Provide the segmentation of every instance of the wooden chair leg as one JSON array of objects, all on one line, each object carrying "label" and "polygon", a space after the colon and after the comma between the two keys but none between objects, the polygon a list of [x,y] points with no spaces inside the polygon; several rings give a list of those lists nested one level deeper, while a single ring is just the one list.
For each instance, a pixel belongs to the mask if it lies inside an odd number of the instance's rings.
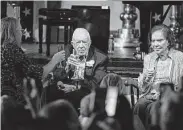
[{"label": "wooden chair leg", "polygon": [[43,34],[42,36],[43,32],[43,24],[42,23],[43,19],[41,18],[39,18],[39,53],[42,53],[42,40]]},{"label": "wooden chair leg", "polygon": [[131,95],[131,101],[132,107],[134,107],[135,101],[134,96],[134,92],[132,84],[130,87]]},{"label": "wooden chair leg", "polygon": [[48,56],[50,56],[50,49],[51,35],[51,27],[48,23],[46,31],[46,43],[47,47],[46,54]]},{"label": "wooden chair leg", "polygon": [[64,27],[64,40],[65,44],[68,44],[68,26],[66,24]]},{"label": "wooden chair leg", "polygon": [[59,40],[60,30],[59,28],[60,26],[57,28],[57,44],[59,44]]}]

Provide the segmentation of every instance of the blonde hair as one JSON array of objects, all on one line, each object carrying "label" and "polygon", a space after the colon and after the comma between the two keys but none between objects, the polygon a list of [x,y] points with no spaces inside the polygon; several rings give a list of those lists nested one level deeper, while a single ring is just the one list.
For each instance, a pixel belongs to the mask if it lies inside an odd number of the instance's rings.
[{"label": "blonde hair", "polygon": [[11,17],[7,17],[2,19],[1,20],[1,45],[6,45],[4,44],[11,42],[9,43],[16,42],[17,42],[16,39],[15,35],[16,31],[17,23],[18,25],[18,20],[15,18]]}]

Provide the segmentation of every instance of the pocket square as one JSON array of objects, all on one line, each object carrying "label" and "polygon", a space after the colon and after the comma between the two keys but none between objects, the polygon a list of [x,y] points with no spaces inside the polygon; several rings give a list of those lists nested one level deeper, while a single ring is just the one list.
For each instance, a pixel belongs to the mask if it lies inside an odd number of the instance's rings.
[{"label": "pocket square", "polygon": [[95,62],[94,60],[89,60],[91,61],[87,61],[86,64],[87,67],[93,67],[93,66]]}]

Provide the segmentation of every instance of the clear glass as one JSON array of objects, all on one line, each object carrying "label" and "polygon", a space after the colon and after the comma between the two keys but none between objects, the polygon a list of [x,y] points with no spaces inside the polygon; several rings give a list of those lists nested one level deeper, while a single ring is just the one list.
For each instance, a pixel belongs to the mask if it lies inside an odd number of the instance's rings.
[{"label": "clear glass", "polygon": [[58,44],[57,47],[59,53],[61,51],[64,50],[64,46],[65,48],[64,44]]},{"label": "clear glass", "polygon": [[[57,47],[59,53],[61,51],[64,50],[64,46],[65,48],[64,44],[58,44]],[[63,62],[60,62],[57,67],[58,68],[64,68],[63,64],[61,63]]]},{"label": "clear glass", "polygon": [[155,75],[155,67],[151,67],[153,68],[148,68],[147,70],[147,74],[148,72],[153,73],[151,77],[147,78],[146,76],[146,82],[147,80],[150,84],[151,83],[154,81]]}]

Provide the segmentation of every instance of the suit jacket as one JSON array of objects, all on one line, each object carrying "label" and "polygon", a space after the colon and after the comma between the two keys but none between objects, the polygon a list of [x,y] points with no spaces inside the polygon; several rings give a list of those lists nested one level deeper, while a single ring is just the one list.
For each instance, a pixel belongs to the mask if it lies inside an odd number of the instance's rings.
[{"label": "suit jacket", "polygon": [[[168,54],[169,57],[172,61],[171,78],[170,76],[171,81],[175,86],[174,90],[178,91],[182,90],[183,86],[181,84],[181,79],[183,75],[183,53],[180,51],[172,49],[171,48]],[[155,52],[151,52],[153,53],[150,53],[144,57],[144,63],[143,74],[146,73],[149,68],[155,68],[156,66],[156,64],[158,56]],[[141,87],[141,89],[145,94],[145,91],[149,90],[148,88],[144,88],[143,84]],[[143,82],[142,80],[141,82]]]},{"label": "suit jacket", "polygon": [[[90,46],[90,47],[87,59],[86,61],[94,60],[95,62],[93,66],[94,67],[87,67],[86,65],[85,72],[85,79],[82,83],[81,81],[81,87],[86,87],[90,89],[90,90],[95,88],[99,86],[99,84],[104,76],[107,74],[106,71],[106,66],[108,61],[108,57],[102,52],[96,48],[95,48],[92,46]],[[71,80],[67,78],[70,74],[71,72],[68,74],[66,74],[64,69],[61,70],[60,68],[55,68],[54,72],[53,70],[54,78],[57,81],[62,80],[60,81],[70,82],[68,83],[72,82]],[[73,47],[69,44],[65,46],[66,60],[72,53]]]}]

